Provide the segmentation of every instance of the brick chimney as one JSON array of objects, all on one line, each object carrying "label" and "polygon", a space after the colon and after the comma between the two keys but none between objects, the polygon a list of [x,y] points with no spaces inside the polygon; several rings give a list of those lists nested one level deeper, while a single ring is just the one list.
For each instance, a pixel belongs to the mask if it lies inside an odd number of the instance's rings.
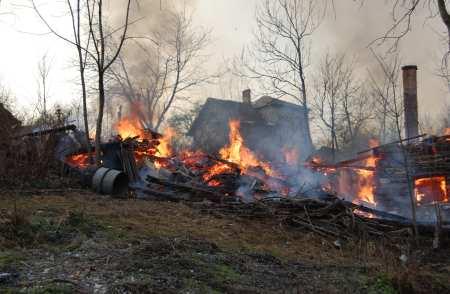
[{"label": "brick chimney", "polygon": [[418,109],[417,86],[417,69],[418,69],[416,65],[408,65],[402,67],[403,75],[404,102],[405,120],[405,132],[406,138],[414,137],[419,135],[418,130]]},{"label": "brick chimney", "polygon": [[248,104],[251,105],[251,90],[249,89],[247,89],[242,92],[242,99],[244,104]]}]

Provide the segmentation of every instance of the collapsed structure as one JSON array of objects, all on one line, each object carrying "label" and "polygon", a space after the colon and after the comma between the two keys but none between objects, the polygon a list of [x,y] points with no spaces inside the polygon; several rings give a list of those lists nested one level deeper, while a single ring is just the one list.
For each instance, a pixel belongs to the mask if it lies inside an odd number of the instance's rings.
[{"label": "collapsed structure", "polygon": [[362,152],[356,157],[345,161],[328,163],[321,158],[313,157],[305,159],[312,147],[304,134],[306,128],[301,125],[302,117],[307,109],[266,96],[252,103],[249,90],[243,92],[243,102],[232,102],[209,98],[189,131],[195,142],[193,149],[175,151],[170,145],[175,134],[170,129],[160,134],[144,128],[136,116],[122,117],[116,126],[117,136],[101,145],[102,167],[94,166],[93,154],[88,154],[87,142],[82,142],[73,126],[58,128],[26,134],[16,139],[28,146],[35,146],[27,143],[38,137],[47,136],[45,150],[54,152],[53,156],[61,160],[69,172],[79,175],[86,184],[92,184],[97,192],[116,195],[124,193],[129,186],[140,197],[150,197],[168,200],[196,200],[252,202],[270,197],[292,199],[303,197],[318,199],[340,198],[371,215],[394,218],[410,219],[412,205],[419,207],[419,220],[429,222],[436,221],[437,216],[448,223],[450,170],[450,135],[438,136],[418,136],[416,66],[404,67],[405,85],[405,114],[407,134],[414,136],[404,140],[372,148]]},{"label": "collapsed structure", "polygon": [[193,137],[193,149],[199,149],[212,154],[216,153],[227,144],[229,130],[229,120],[239,120],[241,133],[248,147],[261,155],[269,161],[280,161],[281,150],[288,149],[299,154],[300,158],[305,159],[313,150],[312,142],[308,139],[307,128],[303,124],[305,112],[310,111],[302,106],[267,96],[264,96],[253,102],[251,100],[251,90],[244,90],[242,96],[242,102],[212,98],[208,98],[195,119],[190,130],[187,135]]}]

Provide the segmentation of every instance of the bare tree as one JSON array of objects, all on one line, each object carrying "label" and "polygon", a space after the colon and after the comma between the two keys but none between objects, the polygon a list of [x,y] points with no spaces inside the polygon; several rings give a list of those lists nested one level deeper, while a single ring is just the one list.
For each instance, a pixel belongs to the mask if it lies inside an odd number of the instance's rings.
[{"label": "bare tree", "polygon": [[71,19],[71,23],[73,34],[71,38],[63,36],[55,30],[43,16],[33,0],[32,3],[34,9],[40,18],[51,32],[56,36],[72,45],[76,47],[77,51],[77,58],[80,77],[81,90],[82,98],[83,116],[84,128],[88,150],[88,153],[91,154],[90,146],[88,113],[87,106],[87,100],[86,79],[85,75],[90,39],[90,34],[88,34],[87,39],[83,41],[82,24],[82,17],[83,11],[82,9],[84,5],[81,0],[76,0],[74,5],[70,0],[66,2],[68,12],[70,13]]},{"label": "bare tree", "polygon": [[6,107],[9,108],[12,106],[13,100],[13,96],[10,90],[0,82],[0,104],[2,104]]},{"label": "bare tree", "polygon": [[314,108],[323,125],[329,133],[329,139],[334,159],[335,158],[335,154],[339,147],[337,132],[339,124],[338,120],[340,120],[339,116],[341,95],[343,80],[348,77],[348,73],[346,69],[343,69],[344,56],[337,58],[333,58],[327,54],[320,68],[319,74],[315,84],[315,91]]},{"label": "bare tree", "polygon": [[178,112],[171,116],[168,120],[169,125],[173,128],[179,133],[184,135],[189,132],[193,123],[201,109],[202,106],[203,105],[197,102],[192,105],[192,108],[188,109],[189,110],[183,109],[184,110]]},{"label": "bare tree", "polygon": [[95,140],[96,156],[97,165],[101,164],[100,154],[103,118],[105,102],[105,74],[118,57],[127,37],[127,32],[129,24],[129,19],[131,0],[128,0],[125,10],[125,19],[122,28],[122,32],[119,38],[118,45],[114,47],[112,38],[112,34],[106,34],[106,25],[104,15],[104,7],[103,0],[86,0],[86,4],[88,17],[89,34],[91,38],[94,50],[87,52],[94,62],[96,69],[98,92],[98,111]]},{"label": "bare tree", "polygon": [[[127,38],[127,34],[129,23],[131,0],[127,0],[124,9],[125,16],[123,24],[117,29],[112,29],[107,25],[106,21],[104,4],[103,0],[87,0],[83,1],[85,14],[87,18],[88,42],[83,45],[81,43],[81,24],[80,26],[81,17],[80,13],[81,9],[81,5],[78,1],[76,11],[68,0],[68,5],[70,13],[72,17],[72,25],[74,32],[74,40],[65,37],[52,28],[39,11],[34,0],[31,0],[34,8],[41,19],[53,33],[62,39],[76,46],[78,54],[80,67],[80,76],[84,73],[86,62],[86,58],[90,59],[94,65],[97,80],[98,108],[96,127],[95,145],[96,149],[96,161],[99,166],[101,162],[101,152],[100,148],[105,100],[105,74],[118,57],[123,46]],[[114,33],[121,32],[118,41],[114,39]],[[80,51],[85,53],[87,57],[80,56]],[[111,31],[108,35],[107,31]]]},{"label": "bare tree", "polygon": [[[372,44],[378,42],[393,41],[393,45],[391,49],[395,49],[398,45],[400,40],[408,34],[411,30],[411,25],[414,15],[421,9],[428,9],[430,18],[439,17],[443,24],[445,25],[447,33],[447,44],[450,52],[450,15],[446,4],[446,0],[396,0],[393,1],[391,13],[393,21],[392,25],[383,35],[372,42]],[[364,0],[360,0],[357,2],[364,3]]]},{"label": "bare tree", "polygon": [[38,87],[38,93],[37,91],[38,99],[38,103],[40,110],[40,117],[41,115],[43,125],[46,126],[47,122],[47,104],[49,96],[49,78],[51,70],[51,65],[52,67],[51,61],[48,60],[48,55],[44,54],[38,63],[37,81]]},{"label": "bare tree", "polygon": [[144,126],[151,129],[158,130],[166,118],[169,111],[178,101],[189,100],[188,92],[202,84],[211,82],[216,76],[207,73],[203,66],[207,56],[204,51],[210,40],[210,32],[193,26],[192,17],[184,12],[168,12],[166,26],[163,31],[152,32],[152,37],[149,43],[136,42],[137,48],[132,48],[141,53],[142,59],[139,65],[132,65],[133,60],[127,59],[127,53],[119,57],[119,61],[113,71],[113,75],[116,85],[113,90],[119,95],[124,97],[132,104],[139,104],[136,110]]},{"label": "bare tree", "polygon": [[333,154],[341,148],[356,144],[361,132],[367,124],[372,118],[370,106],[370,101],[367,97],[367,91],[363,88],[362,83],[355,78],[354,73],[354,66],[353,62],[347,62],[347,57],[343,54],[338,54],[334,56],[327,54],[324,59],[315,78],[314,89],[314,98],[312,103],[312,107],[316,116],[320,121],[319,125],[327,135]]},{"label": "bare tree", "polygon": [[264,0],[257,8],[256,16],[257,28],[255,35],[255,42],[242,54],[241,61],[244,66],[244,72],[240,72],[242,76],[260,81],[261,86],[266,93],[277,97],[283,97],[295,100],[306,109],[302,120],[306,130],[306,140],[308,145],[312,147],[308,107],[309,103],[309,93],[307,71],[309,65],[310,49],[313,33],[318,27],[325,11],[322,1],[304,0]]},{"label": "bare tree", "polygon": [[[391,57],[387,54],[384,58],[377,55],[372,49],[372,53],[379,66],[378,72],[370,71],[369,76],[371,81],[372,91],[372,95],[375,101],[374,110],[376,120],[375,120],[378,125],[380,141],[386,143],[390,141],[400,140],[402,136],[403,124],[403,107],[402,100],[400,96],[401,91],[399,82],[400,64],[400,59],[397,53]],[[395,133],[391,133],[391,130],[395,130]]]},{"label": "bare tree", "polygon": [[[428,19],[439,18],[442,23],[445,27],[445,33],[443,34],[443,38],[445,45],[445,52],[440,62],[439,74],[445,81],[450,91],[450,72],[449,68],[450,46],[450,13],[446,0],[394,0],[392,6],[392,13],[393,25],[380,37],[371,42],[369,45],[389,43],[391,45],[389,50],[390,54],[396,50],[400,42],[412,29],[412,22],[416,13],[420,10],[427,10],[429,13]],[[362,4],[365,0],[359,0]]]}]

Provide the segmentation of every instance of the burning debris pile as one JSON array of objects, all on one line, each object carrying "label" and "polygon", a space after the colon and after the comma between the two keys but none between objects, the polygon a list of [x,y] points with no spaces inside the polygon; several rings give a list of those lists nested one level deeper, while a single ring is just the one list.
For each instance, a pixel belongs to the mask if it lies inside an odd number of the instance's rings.
[{"label": "burning debris pile", "polygon": [[[302,163],[297,154],[285,148],[283,162],[269,162],[248,148],[240,132],[240,122],[234,119],[229,122],[229,142],[215,156],[201,151],[183,150],[176,151],[171,145],[172,139],[177,135],[170,129],[161,134],[144,129],[138,119],[124,118],[116,126],[118,135],[109,142],[102,145],[102,160],[104,169],[100,170],[92,166],[89,154],[77,152],[66,157],[65,163],[75,169],[89,171],[91,176],[105,182],[94,183],[98,192],[112,191],[123,192],[120,188],[101,188],[105,185],[117,186],[120,173],[128,175],[129,185],[139,198],[175,201],[201,201],[206,199],[210,202],[223,204],[240,203],[245,205],[267,199],[278,199],[291,200],[308,198],[318,202],[341,199],[347,205],[353,206],[352,211],[365,218],[392,219],[406,223],[410,217],[410,206],[408,202],[406,170],[401,157],[403,150],[397,142],[381,146],[374,141],[371,149],[361,153],[357,158],[332,164],[328,163],[315,156]],[[428,137],[420,141],[409,142],[404,149],[409,165],[409,176],[415,180],[414,192],[419,206],[424,204],[448,203],[449,151],[450,142],[447,135],[442,137]],[[120,170],[111,178],[110,170]],[[424,217],[424,223],[433,221]],[[123,179],[120,185],[128,185]],[[432,166],[429,161],[438,163]]]}]

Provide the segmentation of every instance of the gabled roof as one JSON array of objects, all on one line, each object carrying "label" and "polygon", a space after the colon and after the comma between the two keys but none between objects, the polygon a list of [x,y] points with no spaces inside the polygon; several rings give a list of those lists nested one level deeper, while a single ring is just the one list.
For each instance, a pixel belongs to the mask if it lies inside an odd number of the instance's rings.
[{"label": "gabled roof", "polygon": [[300,111],[304,110],[304,107],[300,105],[289,102],[271,97],[269,96],[263,96],[251,104],[254,109],[258,109],[263,108],[269,106],[273,106],[288,107]]},{"label": "gabled roof", "polygon": [[239,101],[226,100],[214,98],[208,98],[195,119],[187,135],[192,136],[194,131],[200,126],[205,123],[210,123],[211,121],[220,120],[225,123],[234,118],[241,120],[242,123],[253,122],[257,122],[261,125],[270,125],[265,120],[260,111],[266,107],[273,106],[277,108],[288,109],[299,112],[303,112],[305,108],[299,105],[267,96],[264,96],[251,104],[244,103]]},{"label": "gabled roof", "polygon": [[258,121],[263,121],[262,117],[251,105],[240,102],[229,100],[225,100],[214,98],[208,98],[205,103],[202,107],[198,115],[195,119],[187,135],[192,135],[192,132],[198,127],[206,121],[220,119],[226,122],[232,118],[239,119],[243,122]]}]

